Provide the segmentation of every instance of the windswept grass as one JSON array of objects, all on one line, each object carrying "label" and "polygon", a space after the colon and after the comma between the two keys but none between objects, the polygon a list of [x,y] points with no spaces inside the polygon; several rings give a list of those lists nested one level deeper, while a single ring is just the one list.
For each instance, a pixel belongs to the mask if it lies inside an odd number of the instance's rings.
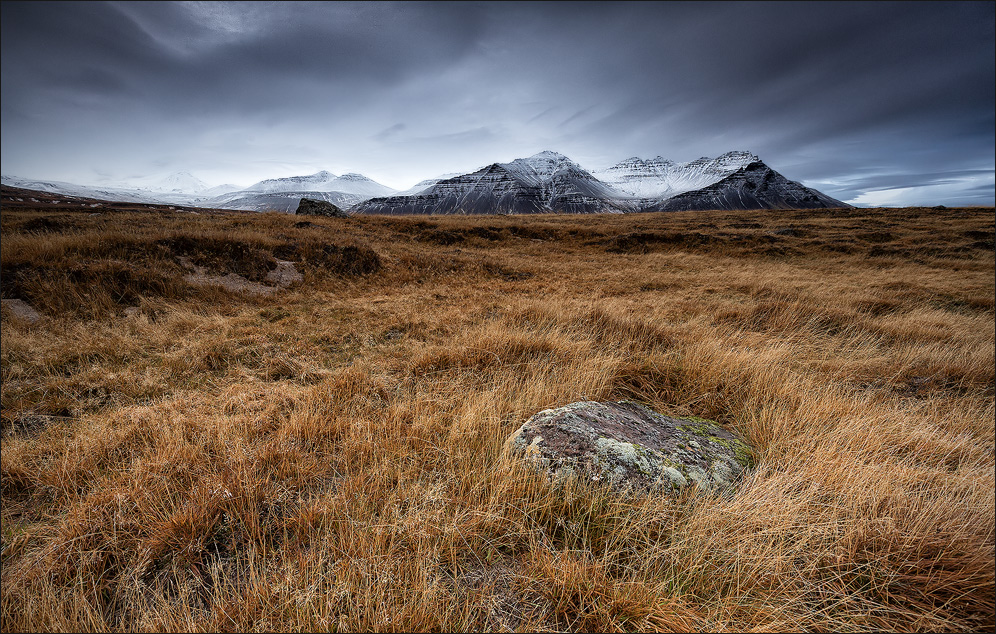
[{"label": "windswept grass", "polygon": [[[3,297],[26,300],[47,317],[33,324],[2,314],[2,629],[14,630],[405,630],[596,630],[600,631],[911,630],[973,631],[992,627],[994,616],[994,210],[873,210],[522,217],[305,219],[277,214],[85,213],[5,207],[2,220]],[[732,496],[664,499],[620,495],[581,481],[557,487],[507,457],[503,441],[535,411],[578,400],[635,398],[659,409],[717,419],[758,447],[758,464]],[[216,273],[263,279],[277,259],[295,262],[305,281],[268,297],[235,293],[185,282],[183,257]]]}]

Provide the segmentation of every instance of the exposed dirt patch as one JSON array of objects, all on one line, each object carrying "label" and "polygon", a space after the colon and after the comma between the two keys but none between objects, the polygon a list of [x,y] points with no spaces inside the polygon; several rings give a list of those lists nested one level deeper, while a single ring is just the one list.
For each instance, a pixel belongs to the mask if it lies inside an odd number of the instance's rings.
[{"label": "exposed dirt patch", "polygon": [[272,285],[266,285],[251,281],[235,273],[229,273],[222,276],[209,274],[205,268],[194,264],[190,258],[180,257],[181,264],[191,272],[183,277],[186,282],[199,286],[219,286],[231,292],[239,292],[254,295],[270,295],[279,290],[303,280],[303,276],[298,272],[292,262],[281,260],[276,260],[277,266],[267,274],[265,280]]},{"label": "exposed dirt patch", "polygon": [[31,323],[37,322],[42,316],[36,310],[27,303],[20,299],[1,299],[0,303],[5,311],[8,311],[14,318]]},{"label": "exposed dirt patch", "polygon": [[276,259],[270,252],[241,240],[234,240],[186,236],[182,235],[157,241],[158,246],[177,256],[185,256],[194,264],[209,270],[213,273],[232,273],[256,282],[261,282],[277,265]]},{"label": "exposed dirt patch", "polygon": [[616,236],[605,241],[606,251],[617,253],[644,253],[669,247],[682,247],[712,244],[722,241],[721,238],[696,232],[692,233],[672,232],[633,232]]}]

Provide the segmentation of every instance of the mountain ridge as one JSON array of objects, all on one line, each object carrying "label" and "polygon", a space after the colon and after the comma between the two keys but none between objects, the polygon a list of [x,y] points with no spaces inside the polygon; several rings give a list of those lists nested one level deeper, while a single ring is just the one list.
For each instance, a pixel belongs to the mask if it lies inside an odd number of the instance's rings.
[{"label": "mountain ridge", "polygon": [[[51,192],[127,201],[180,204],[199,204],[217,208],[293,212],[302,197],[317,198],[349,209],[351,213],[398,215],[447,214],[618,213],[704,209],[812,208],[851,207],[843,202],[787,178],[770,168],[754,153],[741,150],[729,151],[714,158],[702,157],[682,164],[659,156],[648,159],[633,156],[601,170],[589,171],[562,153],[548,150],[504,163],[492,163],[470,173],[448,174],[419,182],[409,190],[397,191],[354,171],[338,175],[324,169],[313,174],[260,180],[247,188],[209,187],[188,172],[177,172],[141,188],[96,187],[2,176],[4,184]],[[180,191],[185,186],[198,191]]]},{"label": "mountain ridge", "polygon": [[740,150],[725,153],[715,158],[703,157],[682,164],[659,157],[651,159],[632,157],[603,170],[589,172],[564,155],[548,150],[507,163],[493,163],[474,172],[439,181],[416,193],[370,198],[351,207],[352,213],[393,215],[547,213],[617,213],[695,209],[736,209],[785,208],[793,205],[804,208],[850,207],[845,203],[790,180],[770,168],[754,153]]},{"label": "mountain ridge", "polygon": [[719,181],[700,189],[681,193],[644,208],[643,211],[689,211],[713,209],[752,209],[845,208],[849,205],[795,181],[789,180],[760,161],[754,161]]},{"label": "mountain ridge", "polygon": [[544,151],[530,157],[516,159],[508,163],[493,163],[471,173],[441,180],[419,193],[410,195],[374,198],[359,203],[350,210],[359,213],[373,213],[389,215],[456,214],[479,214],[483,213],[514,214],[548,213],[552,208],[568,213],[621,213],[627,210],[613,202],[616,197],[610,188],[564,155],[550,151]]},{"label": "mountain ridge", "polygon": [[314,174],[302,176],[295,176],[262,180],[242,190],[246,192],[258,192],[269,193],[289,191],[319,191],[328,192],[335,191],[362,196],[390,195],[398,191],[379,183],[361,174],[351,172],[338,176],[326,170],[322,170]]}]

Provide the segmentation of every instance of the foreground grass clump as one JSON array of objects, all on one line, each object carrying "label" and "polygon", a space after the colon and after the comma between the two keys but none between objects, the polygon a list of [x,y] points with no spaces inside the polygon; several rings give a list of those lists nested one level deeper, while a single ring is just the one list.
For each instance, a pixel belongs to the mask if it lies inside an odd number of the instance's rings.
[{"label": "foreground grass clump", "polygon": [[[327,219],[228,213],[79,212],[6,206],[2,218],[3,297],[25,300],[46,317],[31,324],[4,310],[2,325],[2,628],[6,630],[737,630],[976,630],[992,626],[994,615],[994,304],[993,209],[709,212],[620,216]],[[732,497],[624,497],[579,481],[560,489],[507,458],[502,443],[530,414],[574,401],[632,398],[668,412],[719,420],[758,448],[758,464]],[[293,260],[304,282],[266,296],[188,284],[181,257],[215,272],[262,280],[277,260]]]}]

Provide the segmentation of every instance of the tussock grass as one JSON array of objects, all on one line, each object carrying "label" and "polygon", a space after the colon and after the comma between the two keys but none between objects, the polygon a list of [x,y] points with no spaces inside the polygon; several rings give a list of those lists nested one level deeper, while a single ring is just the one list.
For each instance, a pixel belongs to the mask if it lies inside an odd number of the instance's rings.
[{"label": "tussock grass", "polygon": [[[47,317],[33,325],[2,313],[2,626],[4,630],[597,630],[601,631],[908,630],[970,631],[992,626],[994,615],[994,295],[991,209],[648,214],[628,216],[324,219],[269,214],[81,213],[5,208],[2,217],[2,295],[27,301]],[[635,398],[663,410],[718,419],[758,448],[757,465],[732,496],[664,499],[622,495],[579,480],[556,486],[506,456],[503,441],[531,414],[569,401]],[[261,279],[277,259],[294,261],[305,281],[268,297],[188,284],[181,257],[215,272]]]}]

